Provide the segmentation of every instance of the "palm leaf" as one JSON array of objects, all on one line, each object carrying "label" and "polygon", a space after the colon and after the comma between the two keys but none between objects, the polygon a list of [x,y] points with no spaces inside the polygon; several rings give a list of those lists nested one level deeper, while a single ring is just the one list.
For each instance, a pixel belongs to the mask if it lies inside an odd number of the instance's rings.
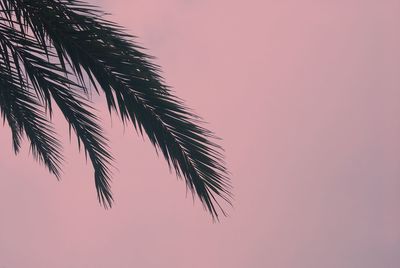
[{"label": "palm leaf", "polygon": [[[100,201],[107,206],[111,205],[112,198],[109,187],[110,173],[108,168],[112,159],[105,144],[105,139],[96,118],[88,106],[81,93],[90,94],[92,86],[97,91],[104,92],[110,112],[113,110],[119,114],[124,124],[130,121],[141,134],[145,133],[156,148],[161,151],[170,166],[173,167],[179,177],[183,177],[187,186],[200,200],[213,217],[218,218],[218,211],[225,212],[219,203],[221,199],[231,204],[231,187],[223,159],[222,150],[215,142],[215,135],[201,126],[202,120],[188,109],[181,100],[174,96],[161,77],[159,67],[151,62],[152,58],[146,54],[134,41],[134,37],[126,33],[124,29],[104,18],[104,14],[92,6],[80,1],[68,0],[0,0],[3,11],[3,35],[13,37],[3,44],[10,52],[19,76],[22,69],[27,73],[27,83],[32,85],[41,104],[51,112],[51,99],[55,102],[75,131],[90,158],[95,170],[95,180]],[[67,78],[68,70],[73,72],[78,81],[74,82]],[[16,134],[14,141],[15,146],[19,147],[19,138]],[[11,128],[18,128],[10,119],[9,124]]]},{"label": "palm leaf", "polygon": [[24,132],[31,143],[31,150],[35,158],[44,163],[47,168],[58,178],[60,178],[60,168],[62,157],[60,153],[61,146],[58,140],[54,137],[55,133],[45,115],[40,104],[36,102],[34,96],[30,93],[23,89],[17,73],[13,70],[8,69],[2,64],[0,64],[0,110],[3,116],[7,121],[12,131],[14,149],[17,154],[20,147],[20,141]]}]

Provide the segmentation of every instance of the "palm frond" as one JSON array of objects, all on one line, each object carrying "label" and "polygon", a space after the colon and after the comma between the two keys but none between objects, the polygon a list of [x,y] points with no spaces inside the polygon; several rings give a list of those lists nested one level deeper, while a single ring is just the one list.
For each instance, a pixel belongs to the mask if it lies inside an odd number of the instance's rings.
[{"label": "palm frond", "polygon": [[[68,122],[73,128],[78,138],[79,143],[83,144],[85,151],[89,156],[95,171],[95,183],[99,200],[106,207],[111,206],[112,202],[112,197],[109,183],[110,179],[110,172],[108,167],[112,158],[108,152],[106,144],[107,140],[103,135],[96,116],[90,110],[92,109],[82,98],[78,93],[81,87],[61,74],[65,74],[66,70],[57,65],[46,60],[55,56],[51,53],[40,50],[40,45],[32,38],[14,30],[6,25],[0,25],[0,43],[3,43],[4,51],[9,53],[1,53],[5,55],[11,54],[12,62],[5,60],[7,68],[18,67],[18,76],[22,82],[20,86],[32,85],[38,98],[51,114],[51,100],[54,100]],[[14,144],[17,144],[18,140],[13,130]],[[23,77],[21,69],[24,70],[27,80]]]},{"label": "palm frond", "polygon": [[[96,118],[84,100],[80,92],[89,93],[92,89],[85,84],[90,83],[96,91],[101,90],[105,95],[110,112],[113,110],[119,114],[124,124],[130,121],[141,134],[145,133],[156,148],[162,152],[169,165],[173,167],[179,177],[183,177],[187,186],[193,194],[198,196],[206,209],[218,220],[218,211],[225,212],[219,203],[221,199],[231,204],[231,186],[223,159],[222,148],[214,142],[215,135],[201,126],[202,120],[188,109],[181,100],[173,95],[160,74],[160,68],[151,62],[152,57],[143,52],[143,49],[134,42],[134,37],[130,35],[121,27],[105,19],[104,14],[95,7],[83,2],[74,0],[0,0],[0,6],[3,10],[3,18],[7,23],[1,23],[0,32],[11,41],[1,44],[11,53],[14,64],[22,64],[16,69],[25,71],[42,104],[51,111],[52,98],[76,132],[91,160],[95,170],[95,179],[100,201],[106,205],[111,205],[112,198],[109,188],[110,173],[108,167],[112,158],[106,146],[106,142]],[[73,82],[65,76],[70,69],[77,78],[77,82]],[[18,147],[19,136],[15,136],[14,143]],[[11,118],[9,125],[18,130],[18,125],[13,127]],[[19,70],[16,75],[22,76]]]},{"label": "palm frond", "polygon": [[7,69],[3,64],[0,64],[0,110],[4,118],[6,118],[12,131],[14,150],[17,153],[20,147],[20,141],[24,132],[31,142],[31,151],[35,158],[44,163],[51,173],[60,178],[62,156],[60,152],[62,147],[59,142],[55,137],[55,133],[49,121],[47,120],[40,104],[36,102],[35,97],[30,93],[24,90],[18,76],[14,70]]}]

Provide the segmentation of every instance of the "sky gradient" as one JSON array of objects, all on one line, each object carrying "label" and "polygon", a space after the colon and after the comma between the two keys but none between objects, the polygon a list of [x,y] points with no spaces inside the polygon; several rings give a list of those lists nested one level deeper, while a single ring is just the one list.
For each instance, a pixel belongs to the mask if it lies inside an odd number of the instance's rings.
[{"label": "sky gradient", "polygon": [[186,194],[184,183],[170,173],[164,159],[158,158],[150,142],[138,136],[130,126],[124,130],[115,115],[110,119],[102,102],[98,104],[118,169],[114,172],[112,188],[116,202],[113,209],[105,211],[97,202],[91,167],[77,148],[76,139],[69,142],[67,125],[56,117],[57,130],[63,142],[66,161],[61,183],[31,158],[26,147],[17,157],[13,155],[9,127],[0,128],[0,268],[63,268],[156,267],[263,268],[267,267],[288,268],[355,268],[400,268],[400,2],[393,0],[339,0],[335,1],[319,0],[242,1],[150,0],[91,0],[113,15],[108,18],[125,26],[160,64],[167,82],[182,99],[208,122],[207,126],[221,137],[234,187],[235,201],[229,217],[215,225],[197,200]]}]

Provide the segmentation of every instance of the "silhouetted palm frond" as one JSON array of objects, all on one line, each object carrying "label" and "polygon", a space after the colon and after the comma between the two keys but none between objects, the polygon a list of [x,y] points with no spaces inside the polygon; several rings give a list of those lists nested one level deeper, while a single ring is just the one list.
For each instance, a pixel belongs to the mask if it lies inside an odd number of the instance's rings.
[{"label": "silhouetted palm frond", "polygon": [[[59,143],[53,136],[53,131],[43,111],[47,111],[51,115],[53,101],[59,107],[65,118],[72,127],[94,166],[95,181],[99,199],[104,206],[111,206],[112,200],[109,183],[110,179],[109,167],[112,159],[100,126],[88,102],[92,89],[104,92],[109,110],[119,114],[124,124],[131,122],[140,133],[146,133],[153,145],[162,152],[169,165],[174,168],[178,176],[184,178],[189,189],[198,196],[205,207],[213,217],[218,218],[218,210],[225,212],[219,204],[219,198],[230,204],[231,196],[231,188],[222,157],[221,148],[213,142],[214,134],[200,126],[202,120],[186,108],[181,100],[172,95],[159,73],[159,67],[151,63],[151,57],[142,52],[143,49],[133,42],[134,37],[129,35],[119,26],[105,19],[103,14],[94,7],[84,2],[71,0],[0,0],[1,13],[0,17],[1,97],[1,110],[12,131],[14,150],[18,151],[22,132],[27,135],[37,155],[54,174],[58,177],[61,157],[59,153]],[[70,79],[68,73],[74,74],[76,81]]]}]

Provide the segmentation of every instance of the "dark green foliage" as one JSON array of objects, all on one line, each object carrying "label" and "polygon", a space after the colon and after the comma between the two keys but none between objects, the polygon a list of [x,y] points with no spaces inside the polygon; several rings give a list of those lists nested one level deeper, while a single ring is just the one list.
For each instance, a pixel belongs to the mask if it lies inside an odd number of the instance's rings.
[{"label": "dark green foliage", "polygon": [[134,37],[126,34],[123,28],[105,19],[103,14],[94,7],[81,1],[65,0],[0,0],[1,13],[0,19],[0,106],[2,114],[12,131],[14,150],[18,152],[21,138],[24,132],[30,141],[34,155],[46,165],[50,171],[59,177],[61,157],[60,152],[60,144],[55,138],[47,113],[51,118],[53,102],[57,105],[72,128],[90,159],[94,169],[95,184],[100,202],[106,207],[111,206],[113,200],[110,190],[110,174],[109,167],[112,161],[102,130],[89,102],[91,91],[103,92],[110,112],[115,111],[121,118],[124,124],[131,122],[141,134],[145,133],[156,148],[161,151],[170,166],[174,168],[178,176],[184,178],[187,186],[201,201],[214,218],[218,219],[218,211],[224,212],[219,203],[218,198],[230,204],[231,196],[229,179],[222,159],[221,148],[212,141],[215,137],[211,132],[201,127],[201,120],[184,106],[181,100],[172,95],[159,73],[159,68],[150,62],[151,58],[147,55],[133,42]]}]

